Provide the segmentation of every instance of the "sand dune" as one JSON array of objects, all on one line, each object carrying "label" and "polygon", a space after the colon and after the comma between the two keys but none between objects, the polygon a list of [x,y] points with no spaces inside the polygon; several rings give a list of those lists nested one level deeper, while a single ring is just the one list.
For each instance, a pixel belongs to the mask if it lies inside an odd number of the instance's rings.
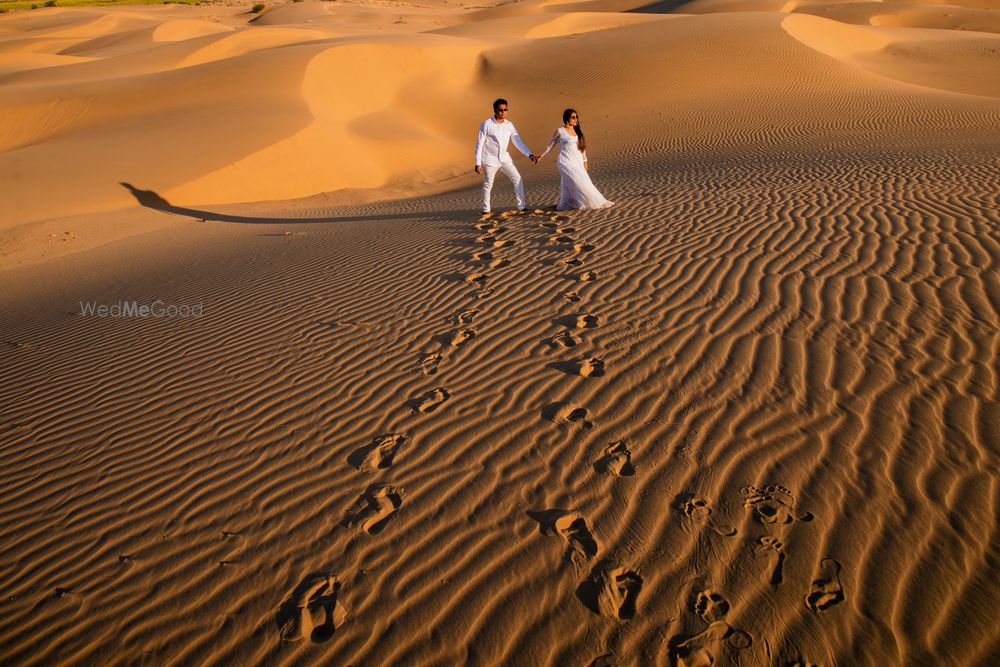
[{"label": "sand dune", "polygon": [[[1000,662],[998,550],[1000,237],[996,36],[987,4],[696,2],[524,2],[488,7],[359,2],[291,2],[254,17],[242,6],[50,9],[0,15],[0,351],[0,661],[5,664],[660,665],[985,665]],[[530,147],[541,150],[568,105],[578,109],[587,131],[592,177],[614,208],[559,213],[552,155],[536,167],[518,157],[532,208],[519,214],[506,181],[495,187],[495,214],[481,217],[470,161],[475,128],[501,93]],[[86,308],[123,302],[200,307],[201,317],[104,318]],[[955,10],[955,25],[934,17]]]}]

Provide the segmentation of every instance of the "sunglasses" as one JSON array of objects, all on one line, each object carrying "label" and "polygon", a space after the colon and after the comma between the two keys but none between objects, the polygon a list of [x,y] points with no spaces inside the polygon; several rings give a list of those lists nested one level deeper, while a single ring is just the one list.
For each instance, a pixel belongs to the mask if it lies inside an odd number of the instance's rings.
[{"label": "sunglasses", "polygon": [[502,113],[506,112],[510,109],[506,108],[500,108],[496,110],[500,113]]},{"label": "sunglasses", "polygon": [[568,118],[573,119],[578,119],[578,116],[576,115],[572,115]]}]

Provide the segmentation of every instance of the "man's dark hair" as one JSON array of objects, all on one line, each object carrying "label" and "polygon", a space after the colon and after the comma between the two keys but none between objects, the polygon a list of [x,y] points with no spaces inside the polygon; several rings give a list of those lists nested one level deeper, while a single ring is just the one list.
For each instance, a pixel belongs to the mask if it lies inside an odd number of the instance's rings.
[{"label": "man's dark hair", "polygon": [[493,110],[495,114],[498,110],[498,109],[501,104],[508,105],[507,99],[499,98],[493,102]]}]

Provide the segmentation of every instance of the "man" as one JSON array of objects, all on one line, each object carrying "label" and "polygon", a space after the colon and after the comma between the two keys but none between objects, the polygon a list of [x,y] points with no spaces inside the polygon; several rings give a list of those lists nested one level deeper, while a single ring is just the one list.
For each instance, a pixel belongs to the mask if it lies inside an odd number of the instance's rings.
[{"label": "man", "polygon": [[506,119],[509,109],[507,100],[501,98],[494,101],[493,105],[494,115],[484,121],[480,126],[475,151],[475,173],[483,175],[483,213],[491,213],[491,192],[496,172],[501,170],[514,184],[518,210],[522,211],[526,210],[526,205],[523,182],[508,151],[508,144],[512,139],[516,147],[533,162],[537,161],[536,157],[523,142],[513,124]]}]

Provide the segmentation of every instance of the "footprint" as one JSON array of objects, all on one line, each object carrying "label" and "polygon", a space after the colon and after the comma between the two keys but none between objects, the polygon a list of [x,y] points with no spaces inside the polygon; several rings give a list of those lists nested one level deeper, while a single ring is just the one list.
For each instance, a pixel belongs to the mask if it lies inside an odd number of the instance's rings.
[{"label": "footprint", "polygon": [[495,254],[490,250],[480,250],[482,251],[477,251],[471,254],[474,260],[481,261],[488,261],[493,259]]},{"label": "footprint", "polygon": [[580,242],[575,243],[573,247],[574,251],[578,253],[589,252],[595,249],[595,246],[591,244]]},{"label": "footprint", "polygon": [[820,565],[820,573],[818,578],[812,582],[809,593],[805,599],[807,607],[817,613],[825,611],[843,601],[845,596],[839,577],[841,567],[840,563],[832,559],[824,559]]},{"label": "footprint", "polygon": [[779,585],[783,580],[783,568],[785,557],[783,550],[783,545],[781,541],[775,538],[769,536],[759,537],[754,546],[754,553],[759,554],[772,552],[776,553],[776,562],[771,574],[770,583],[773,585]]},{"label": "footprint", "polygon": [[393,464],[394,458],[407,439],[406,435],[398,434],[385,434],[374,437],[371,443],[354,451],[347,459],[352,466],[363,472],[371,470],[388,468]]},{"label": "footprint", "polygon": [[720,594],[710,590],[705,590],[696,593],[692,601],[691,606],[692,611],[699,615],[705,622],[709,624],[722,619],[728,614],[730,607],[729,602]]},{"label": "footprint", "polygon": [[498,225],[493,222],[489,222],[485,223],[480,223],[475,225],[476,229],[484,233],[489,234],[493,234],[500,233],[507,230],[507,228]]},{"label": "footprint", "polygon": [[714,513],[709,500],[686,493],[676,496],[675,507],[694,523],[706,525],[720,535],[726,537],[734,537],[737,532],[734,527],[710,518]]},{"label": "footprint", "polygon": [[549,222],[545,222],[540,225],[541,227],[551,229],[555,229],[559,227],[559,223],[557,222],[551,221]]},{"label": "footprint", "polygon": [[609,562],[604,562],[595,567],[590,577],[577,588],[577,596],[591,611],[617,621],[626,621],[634,617],[637,611],[638,599],[642,586],[642,578],[635,572],[625,567]]},{"label": "footprint", "polygon": [[307,577],[301,582],[280,607],[276,617],[281,641],[292,642],[306,639],[315,642],[322,642],[331,638],[335,631],[346,621],[346,610],[339,601],[340,584],[334,574],[314,574]]},{"label": "footprint", "polygon": [[625,441],[621,440],[612,443],[607,447],[603,451],[604,456],[594,464],[595,469],[600,473],[618,476],[631,476],[635,474],[635,469],[631,461],[631,453]]},{"label": "footprint", "polygon": [[495,291],[491,288],[485,288],[480,290],[475,293],[475,298],[479,299],[483,299],[491,296]]},{"label": "footprint", "polygon": [[440,341],[447,344],[452,347],[460,347],[470,340],[476,337],[476,332],[471,329],[465,329],[459,328],[438,337]]},{"label": "footprint", "polygon": [[475,318],[479,313],[480,309],[470,309],[461,312],[456,315],[455,322],[460,325],[468,324],[472,323]]},{"label": "footprint", "polygon": [[443,359],[442,355],[435,353],[427,356],[421,362],[421,370],[424,375],[432,375],[436,374],[439,365]]},{"label": "footprint", "polygon": [[575,242],[575,240],[573,237],[564,235],[555,235],[549,238],[551,243],[556,244],[567,244]]},{"label": "footprint", "polygon": [[598,273],[595,271],[586,271],[578,275],[578,280],[587,282],[592,281],[596,281],[598,277]]},{"label": "footprint", "polygon": [[595,328],[599,326],[600,321],[598,316],[584,313],[560,318],[554,321],[555,324],[563,326],[570,329],[574,328],[576,329]]},{"label": "footprint", "polygon": [[548,344],[553,347],[566,347],[564,348],[574,347],[580,343],[580,339],[568,330],[564,330],[548,340]]},{"label": "footprint", "polygon": [[594,357],[585,357],[573,362],[577,368],[577,374],[584,377],[599,377],[605,375],[605,367],[604,363],[601,359]]},{"label": "footprint", "polygon": [[549,405],[542,412],[543,417],[558,424],[563,424],[574,423],[586,430],[592,429],[595,424],[587,419],[588,413],[587,409],[564,402],[557,402]]},{"label": "footprint", "polygon": [[814,518],[811,513],[805,512],[800,513],[796,512],[794,498],[788,489],[780,485],[770,485],[761,489],[751,486],[746,487],[741,490],[744,496],[744,506],[752,511],[755,519],[764,524],[784,525],[792,523],[795,519],[802,521],[810,521]]},{"label": "footprint", "polygon": [[572,234],[576,232],[576,229],[572,227],[561,227],[556,229],[557,234]]},{"label": "footprint", "polygon": [[481,221],[486,221],[490,220],[493,216],[493,214],[491,213],[483,213],[479,219]]},{"label": "footprint", "polygon": [[[737,650],[744,650],[752,646],[752,637],[745,632],[732,628],[725,620],[717,620],[710,623],[707,629],[700,633],[692,636],[676,636],[669,641],[671,664],[680,667],[706,667],[714,665],[726,647]],[[738,664],[738,660],[733,660],[734,664]]]},{"label": "footprint", "polygon": [[401,504],[403,492],[401,488],[384,485],[373,485],[362,496],[344,520],[343,525],[350,528],[356,527],[370,534],[377,534],[383,530],[389,521],[397,515],[397,511]]},{"label": "footprint", "polygon": [[492,246],[498,248],[510,247],[515,245],[516,241],[508,239],[506,240],[493,240]]},{"label": "footprint", "polygon": [[481,273],[470,273],[465,278],[465,282],[481,286],[485,285],[489,275]]},{"label": "footprint", "polygon": [[566,258],[560,261],[564,264],[574,266],[579,266],[583,264],[583,262],[581,259],[574,257],[569,257],[571,258]]},{"label": "footprint", "polygon": [[450,393],[446,390],[442,388],[436,388],[410,400],[406,404],[412,409],[423,413],[431,413],[438,409],[444,402],[450,398]]},{"label": "footprint", "polygon": [[502,259],[495,259],[489,262],[488,265],[491,268],[497,268],[506,266],[510,264],[510,259],[500,258]]},{"label": "footprint", "polygon": [[698,497],[691,496],[685,493],[683,497],[679,496],[678,499],[680,508],[686,517],[696,520],[702,519],[706,519],[711,515],[713,511],[708,500]]},{"label": "footprint", "polygon": [[571,292],[566,292],[561,295],[564,300],[572,303],[579,302],[581,299],[580,295],[576,292],[570,291]]},{"label": "footprint", "polygon": [[496,240],[496,236],[489,234],[484,234],[476,237],[476,242],[487,245],[492,245]]},{"label": "footprint", "polygon": [[566,542],[567,546],[565,557],[572,562],[577,563],[583,560],[593,559],[599,551],[599,544],[589,529],[584,518],[578,512],[556,509],[551,509],[539,512],[528,512],[529,516],[538,521],[543,534],[558,536]]},{"label": "footprint", "polygon": [[585,377],[599,377],[604,375],[605,371],[604,363],[601,359],[594,357],[583,357],[576,360],[560,362],[554,362],[548,365],[548,367],[554,368],[568,374],[577,375]]}]

